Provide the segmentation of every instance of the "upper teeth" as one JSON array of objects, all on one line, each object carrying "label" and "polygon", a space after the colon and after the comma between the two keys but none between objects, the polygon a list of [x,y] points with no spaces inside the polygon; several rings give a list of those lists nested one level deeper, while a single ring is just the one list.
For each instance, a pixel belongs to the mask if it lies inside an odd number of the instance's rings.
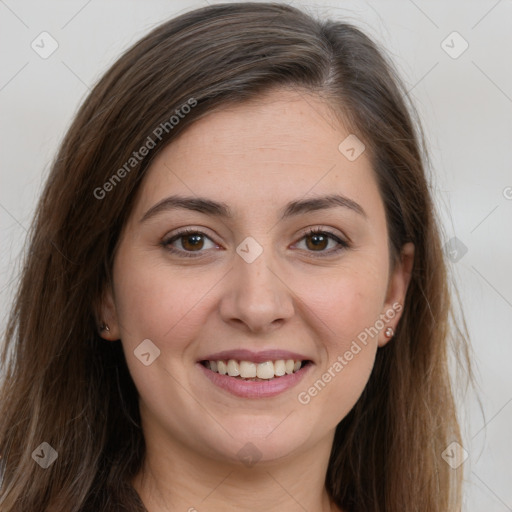
[{"label": "upper teeth", "polygon": [[284,360],[268,361],[260,363],[255,363],[243,360],[241,361],[231,359],[227,361],[222,360],[216,361],[208,361],[207,366],[213,371],[223,375],[228,375],[232,377],[252,378],[269,379],[287,374],[291,374],[297,371],[301,368],[302,360],[292,360],[294,359]]}]

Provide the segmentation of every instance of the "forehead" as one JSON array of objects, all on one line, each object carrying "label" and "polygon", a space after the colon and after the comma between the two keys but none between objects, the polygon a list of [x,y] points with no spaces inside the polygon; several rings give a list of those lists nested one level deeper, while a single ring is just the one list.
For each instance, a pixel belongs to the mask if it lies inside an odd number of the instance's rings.
[{"label": "forehead", "polygon": [[[347,131],[334,116],[331,108],[318,97],[310,93],[282,90],[277,90],[243,103],[228,105],[207,115],[195,123],[167,148],[173,156],[188,157],[203,155],[202,148],[209,148],[213,157],[229,160],[236,156],[237,160],[259,158],[270,163],[273,156],[286,157],[283,163],[304,164],[315,162],[332,163],[337,157],[340,136]],[[182,151],[185,145],[187,151]]]},{"label": "forehead", "polygon": [[240,206],[251,202],[269,205],[276,205],[305,196],[309,193],[320,194],[339,192],[361,198],[362,194],[379,195],[368,155],[364,152],[351,162],[339,147],[351,134],[333,113],[330,107],[315,95],[281,89],[251,101],[225,107],[208,114],[194,123],[162,151],[153,162],[143,183],[142,202],[146,206],[174,192],[211,197]]}]

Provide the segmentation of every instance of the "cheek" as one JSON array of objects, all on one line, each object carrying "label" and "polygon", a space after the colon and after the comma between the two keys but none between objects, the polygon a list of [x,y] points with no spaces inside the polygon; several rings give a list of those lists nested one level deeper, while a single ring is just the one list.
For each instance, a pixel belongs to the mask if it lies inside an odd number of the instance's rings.
[{"label": "cheek", "polygon": [[160,346],[168,345],[167,340],[172,339],[172,347],[179,346],[180,332],[185,330],[191,338],[201,325],[199,317],[204,309],[203,300],[215,283],[216,276],[207,274],[193,275],[194,271],[182,268],[171,270],[168,266],[146,260],[137,262],[137,258],[118,260],[114,275],[116,299],[116,309],[123,341],[131,345],[147,338],[154,340]]},{"label": "cheek", "polygon": [[[188,378],[188,355],[194,341],[199,338],[208,314],[208,293],[218,279],[218,275],[197,274],[197,271],[184,269],[172,269],[167,265],[153,262],[150,257],[145,261],[136,256],[123,254],[116,262],[114,269],[114,276],[117,314],[123,347],[131,375],[141,396],[154,412],[167,403],[180,403],[178,395],[169,397],[169,389]],[[139,347],[146,338],[150,340],[160,351],[154,364],[146,366],[132,354],[142,353]]]},{"label": "cheek", "polygon": [[356,338],[361,331],[374,325],[382,310],[386,292],[387,277],[385,265],[370,261],[359,260],[356,264],[347,260],[343,265],[327,274],[322,278],[306,278],[302,285],[304,301],[317,317],[325,324],[330,344],[337,348],[344,348],[346,342]]},{"label": "cheek", "polygon": [[308,292],[302,295],[308,298],[306,302],[317,319],[316,324],[324,326],[320,349],[325,353],[325,359],[321,362],[320,375],[316,375],[302,390],[305,394],[298,397],[301,404],[313,399],[319,409],[324,411],[326,421],[331,425],[335,425],[352,409],[365,387],[372,371],[376,353],[379,329],[375,327],[381,313],[385,294],[387,277],[385,264],[379,264],[379,258],[362,260],[362,258],[349,261],[348,257],[344,265],[324,279],[309,279]]}]

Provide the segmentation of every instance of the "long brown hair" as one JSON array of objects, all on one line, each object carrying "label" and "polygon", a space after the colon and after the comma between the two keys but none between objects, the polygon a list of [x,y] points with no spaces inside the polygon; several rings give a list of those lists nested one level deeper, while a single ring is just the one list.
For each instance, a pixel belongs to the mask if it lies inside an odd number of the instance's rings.
[{"label": "long brown hair", "polygon": [[[321,20],[290,6],[274,3],[231,3],[194,10],[161,24],[126,52],[99,81],[77,113],[53,163],[30,233],[21,281],[7,327],[1,362],[0,449],[4,471],[0,502],[3,512],[49,511],[56,512],[145,510],[130,482],[142,466],[145,448],[140,422],[137,391],[128,371],[120,341],[107,343],[98,336],[97,304],[110,278],[116,244],[148,167],[159,152],[194,121],[226,104],[248,100],[273,88],[288,87],[320,95],[344,120],[352,124],[367,144],[386,210],[393,266],[404,242],[415,243],[415,260],[402,316],[392,341],[378,351],[373,372],[358,402],[337,427],[325,485],[337,505],[347,511],[451,512],[460,510],[462,469],[453,470],[441,457],[450,441],[461,442],[448,366],[450,339],[459,359],[467,362],[467,330],[449,328],[453,316],[438,220],[434,211],[420,130],[399,78],[377,45],[353,25],[333,20]],[[59,456],[46,471],[34,462],[32,453],[46,441]],[[150,142],[154,145],[143,158],[133,154]]]}]

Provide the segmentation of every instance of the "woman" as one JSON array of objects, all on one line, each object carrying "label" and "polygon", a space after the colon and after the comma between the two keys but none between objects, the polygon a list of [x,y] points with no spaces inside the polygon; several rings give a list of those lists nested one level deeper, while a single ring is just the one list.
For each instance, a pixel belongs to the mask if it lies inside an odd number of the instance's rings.
[{"label": "woman", "polygon": [[[462,467],[453,470],[441,457],[449,443],[460,440],[447,363],[451,307],[439,230],[422,161],[421,148],[400,81],[375,44],[356,28],[338,21],[319,21],[292,7],[268,3],[220,4],[189,12],[162,24],[127,51],[102,78],[85,101],[63,142],[37,209],[21,284],[8,327],[2,361],[0,444],[4,470],[0,499],[3,511],[209,511],[226,510],[393,511],[460,511]],[[466,356],[465,338],[456,330],[457,351]]]}]

